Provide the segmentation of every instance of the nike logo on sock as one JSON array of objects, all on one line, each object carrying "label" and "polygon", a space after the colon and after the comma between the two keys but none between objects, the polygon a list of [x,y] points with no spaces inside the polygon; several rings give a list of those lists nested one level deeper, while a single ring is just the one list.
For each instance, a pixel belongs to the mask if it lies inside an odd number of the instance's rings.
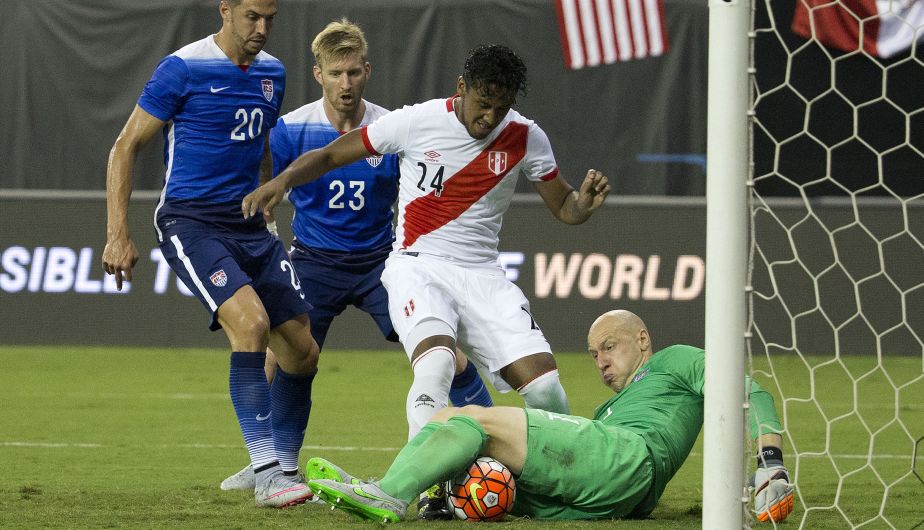
[{"label": "nike logo on sock", "polygon": [[258,422],[260,422],[264,421],[270,417],[272,413],[272,411],[269,412],[269,413],[264,416],[260,414],[257,414],[255,418]]}]

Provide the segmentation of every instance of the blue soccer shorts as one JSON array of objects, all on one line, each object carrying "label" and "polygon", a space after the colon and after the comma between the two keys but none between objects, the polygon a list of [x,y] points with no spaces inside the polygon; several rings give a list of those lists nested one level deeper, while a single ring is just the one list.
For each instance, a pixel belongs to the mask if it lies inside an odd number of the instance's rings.
[{"label": "blue soccer shorts", "polygon": [[391,250],[391,245],[369,251],[354,251],[346,252],[309,248],[295,242],[291,254],[298,276],[302,282],[302,289],[313,307],[309,313],[314,338],[322,348],[332,321],[351,305],[369,314],[387,340],[397,343],[398,339],[389,315],[387,292],[381,282],[381,276],[385,261]]},{"label": "blue soccer shorts", "polygon": [[269,318],[271,329],[299,315],[308,313],[311,308],[301,287],[297,273],[281,242],[265,230],[240,234],[218,230],[214,226],[188,219],[178,219],[164,235],[160,248],[169,265],[190,290],[211,313],[210,330],[216,330],[221,327],[217,320],[217,309],[243,286],[250,284],[261,300]]}]

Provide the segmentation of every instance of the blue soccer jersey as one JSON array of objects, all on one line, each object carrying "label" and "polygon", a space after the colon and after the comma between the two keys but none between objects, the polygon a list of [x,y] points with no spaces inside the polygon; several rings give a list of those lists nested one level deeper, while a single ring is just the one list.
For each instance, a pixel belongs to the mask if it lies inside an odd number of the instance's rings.
[{"label": "blue soccer jersey", "polygon": [[157,118],[168,122],[164,130],[166,171],[161,204],[193,201],[202,205],[239,203],[243,197],[257,187],[265,136],[276,123],[283,98],[285,86],[285,70],[281,62],[262,50],[245,71],[231,61],[216,43],[212,35],[184,47],[162,60],[146,85],[138,101],[140,107]]},{"label": "blue soccer jersey", "polygon": [[[392,207],[397,198],[399,172],[397,155],[370,156],[370,157],[330,172],[313,182],[294,188],[288,197],[295,207],[293,230],[297,242],[307,247],[352,252],[374,249],[389,245],[393,242]],[[344,133],[335,129],[326,116],[322,101],[318,100],[283,116],[271,133],[271,146],[273,153],[274,175],[280,172],[305,151],[324,147]],[[364,100],[366,109],[360,126],[367,125],[390,111]]]}]

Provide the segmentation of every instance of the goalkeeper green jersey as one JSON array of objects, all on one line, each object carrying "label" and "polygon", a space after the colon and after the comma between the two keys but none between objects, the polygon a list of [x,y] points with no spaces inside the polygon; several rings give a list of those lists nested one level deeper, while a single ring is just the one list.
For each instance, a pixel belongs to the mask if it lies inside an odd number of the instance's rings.
[{"label": "goalkeeper green jersey", "polygon": [[[628,386],[597,408],[593,419],[608,425],[617,426],[636,433],[645,438],[654,466],[654,482],[652,490],[637,512],[648,513],[654,508],[668,483],[686,459],[698,435],[703,423],[704,370],[704,349],[685,345],[673,345],[657,352],[637,370]],[[779,432],[780,426],[771,397],[755,382],[748,380],[750,385],[752,433]],[[760,429],[753,419],[760,418]]]}]

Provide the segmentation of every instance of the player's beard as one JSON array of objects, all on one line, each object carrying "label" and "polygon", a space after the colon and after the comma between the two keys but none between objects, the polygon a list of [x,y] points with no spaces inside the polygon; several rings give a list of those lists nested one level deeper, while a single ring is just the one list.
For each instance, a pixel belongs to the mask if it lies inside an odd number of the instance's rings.
[{"label": "player's beard", "polygon": [[236,31],[236,26],[232,20],[231,27],[231,34],[234,42],[242,52],[243,54],[252,58],[256,56],[262,50],[266,43],[267,37],[265,34],[261,38],[254,34],[247,36],[242,35]]},{"label": "player's beard", "polygon": [[496,127],[485,128],[480,125],[481,120],[477,120],[471,124],[468,131],[471,136],[476,139],[480,140],[485,138],[491,134]]},{"label": "player's beard", "polygon": [[338,95],[335,99],[332,106],[339,112],[348,113],[355,111],[359,103],[359,98],[357,98],[355,94],[350,93],[350,98],[346,100],[342,98],[343,94]]},{"label": "player's beard", "polygon": [[256,40],[250,39],[243,41],[242,49],[247,55],[252,56],[256,56],[264,48],[266,41],[265,37],[261,40]]}]

